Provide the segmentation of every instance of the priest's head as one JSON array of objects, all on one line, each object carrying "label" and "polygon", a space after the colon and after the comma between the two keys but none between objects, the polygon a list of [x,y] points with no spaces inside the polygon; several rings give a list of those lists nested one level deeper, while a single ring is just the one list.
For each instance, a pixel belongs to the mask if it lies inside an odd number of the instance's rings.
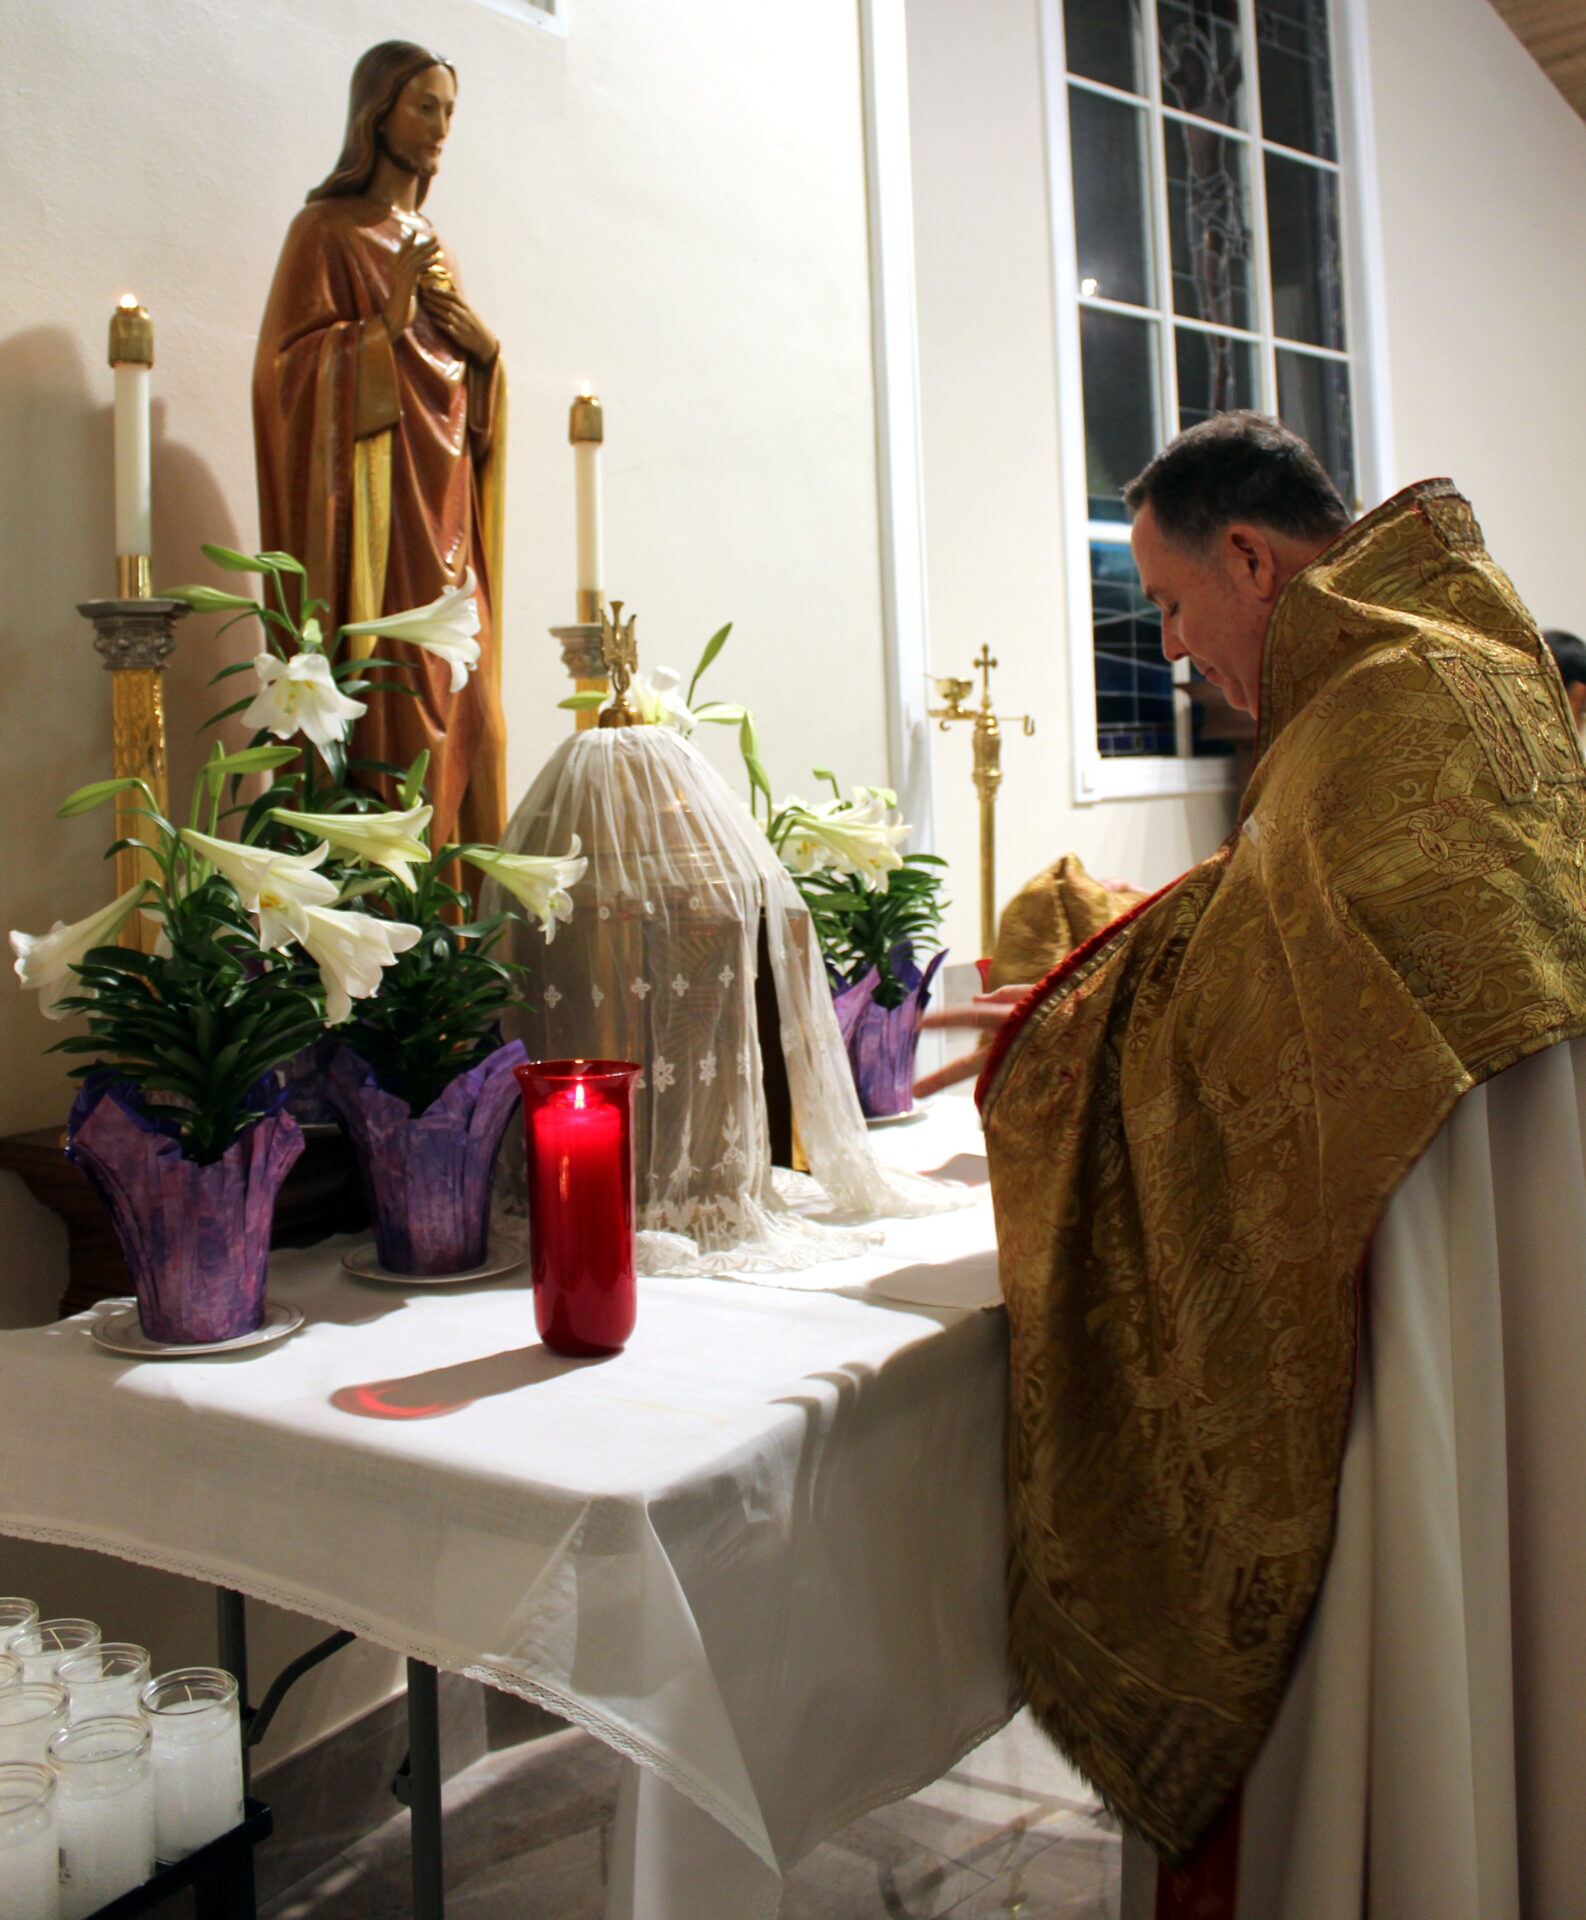
[{"label": "priest's head", "polygon": [[1161,610],[1163,651],[1171,662],[1186,657],[1239,708],[1254,714],[1258,703],[1263,645],[1273,611],[1284,586],[1350,523],[1350,515],[1330,477],[1305,442],[1272,419],[1239,410],[1214,416],[1174,439],[1124,490],[1124,500],[1133,519],[1132,546],[1144,594]]},{"label": "priest's head", "polygon": [[351,80],[347,127],[342,152],[330,175],[306,196],[309,202],[366,193],[382,157],[417,180],[416,202],[421,205],[438,167],[456,101],[456,70],[445,57],[414,42],[388,41],[370,48],[357,63]]}]

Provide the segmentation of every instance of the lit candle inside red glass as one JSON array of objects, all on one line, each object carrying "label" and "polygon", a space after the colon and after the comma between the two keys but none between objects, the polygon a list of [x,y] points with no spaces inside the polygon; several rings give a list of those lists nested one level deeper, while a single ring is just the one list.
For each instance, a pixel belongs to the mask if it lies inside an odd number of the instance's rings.
[{"label": "lit candle inside red glass", "polygon": [[517,1069],[526,1111],[532,1268],[537,1329],[548,1348],[572,1356],[620,1351],[632,1331],[636,1315],[631,1099],[638,1068],[622,1062],[533,1062]]}]

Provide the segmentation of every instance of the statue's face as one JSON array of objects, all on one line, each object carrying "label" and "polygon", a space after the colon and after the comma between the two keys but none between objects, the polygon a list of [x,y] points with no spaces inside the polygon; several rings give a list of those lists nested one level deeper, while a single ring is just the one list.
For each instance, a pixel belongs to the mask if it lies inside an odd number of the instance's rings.
[{"label": "statue's face", "polygon": [[426,180],[436,175],[455,106],[457,84],[450,70],[437,64],[408,80],[378,130],[383,149],[403,171]]}]

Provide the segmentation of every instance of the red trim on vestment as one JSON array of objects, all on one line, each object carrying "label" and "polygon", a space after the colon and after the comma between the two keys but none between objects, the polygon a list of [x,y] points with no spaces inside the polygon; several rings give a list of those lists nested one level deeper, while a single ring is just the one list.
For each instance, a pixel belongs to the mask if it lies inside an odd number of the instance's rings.
[{"label": "red trim on vestment", "polygon": [[1154,1920],[1236,1920],[1239,1847],[1243,1790],[1238,1788],[1209,1834],[1182,1869],[1174,1870],[1159,1864]]},{"label": "red trim on vestment", "polygon": [[1147,909],[1179,883],[1182,875],[1127,910],[1065,956],[1014,1008],[995,1035],[976,1085],[975,1096],[977,1109],[981,1109],[992,1078],[1017,1032],[1032,1012],[1081,964],[1130,925]]}]

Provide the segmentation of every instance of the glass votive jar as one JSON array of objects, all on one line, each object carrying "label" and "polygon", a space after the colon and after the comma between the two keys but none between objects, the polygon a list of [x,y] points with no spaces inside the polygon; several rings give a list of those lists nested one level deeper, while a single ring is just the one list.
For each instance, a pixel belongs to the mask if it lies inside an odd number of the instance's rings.
[{"label": "glass votive jar", "polygon": [[629,1062],[577,1059],[526,1063],[515,1069],[525,1109],[532,1279],[537,1330],[548,1349],[567,1356],[597,1356],[620,1351],[632,1332],[636,1317],[633,1098],[640,1067]]},{"label": "glass votive jar", "polygon": [[5,1693],[22,1684],[23,1677],[20,1662],[9,1655],[0,1654],[0,1693]]},{"label": "glass votive jar", "polygon": [[112,1716],[136,1717],[141,1713],[140,1696],[150,1677],[150,1656],[146,1649],[131,1643],[101,1643],[64,1660],[57,1671],[56,1682],[67,1690],[69,1723],[74,1724],[90,1718]]},{"label": "glass votive jar", "polygon": [[59,1730],[50,1740],[48,1754],[58,1778],[58,1829],[60,1853],[61,1920],[85,1920],[109,1902],[151,1878],[155,1870],[155,1814],[151,1727],[140,1717],[117,1716],[89,1720]]},{"label": "glass votive jar", "polygon": [[59,1666],[69,1657],[99,1644],[102,1632],[96,1623],[80,1618],[59,1618],[36,1622],[12,1634],[4,1650],[21,1664],[25,1682],[54,1681]]},{"label": "glass votive jar", "polygon": [[0,1651],[4,1651],[13,1635],[36,1624],[39,1617],[39,1607],[31,1600],[17,1596],[0,1596]]},{"label": "glass votive jar", "polygon": [[60,1920],[60,1898],[56,1775],[46,1764],[0,1763],[0,1911],[10,1920]]},{"label": "glass votive jar", "polygon": [[67,1724],[67,1697],[64,1689],[52,1681],[31,1683],[25,1682],[0,1696],[0,1762],[44,1763],[49,1739]]},{"label": "glass votive jar", "polygon": [[239,1824],[244,1817],[244,1791],[239,1707],[235,1678],[220,1669],[187,1667],[156,1677],[142,1690],[141,1705],[153,1732],[157,1856],[164,1863],[174,1862]]}]

